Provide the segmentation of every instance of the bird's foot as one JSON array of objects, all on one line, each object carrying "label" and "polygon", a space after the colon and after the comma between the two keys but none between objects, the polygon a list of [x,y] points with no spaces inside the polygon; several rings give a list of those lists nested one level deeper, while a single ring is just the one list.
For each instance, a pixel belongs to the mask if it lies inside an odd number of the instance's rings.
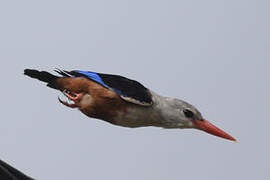
[{"label": "bird's foot", "polygon": [[65,89],[64,88],[63,93],[68,99],[69,100],[73,101],[73,104],[71,104],[66,101],[61,100],[58,96],[58,98],[59,102],[68,107],[73,108],[79,107],[79,104],[82,98],[85,94],[86,93],[77,93],[69,91]]},{"label": "bird's foot", "polygon": [[71,108],[77,108],[78,106],[74,103],[75,104],[70,104],[67,102],[62,100],[58,97],[59,102],[64,105]]},{"label": "bird's foot", "polygon": [[76,103],[80,102],[80,101],[85,93],[76,93],[69,91],[65,89],[63,92],[64,95],[70,100],[74,101]]}]

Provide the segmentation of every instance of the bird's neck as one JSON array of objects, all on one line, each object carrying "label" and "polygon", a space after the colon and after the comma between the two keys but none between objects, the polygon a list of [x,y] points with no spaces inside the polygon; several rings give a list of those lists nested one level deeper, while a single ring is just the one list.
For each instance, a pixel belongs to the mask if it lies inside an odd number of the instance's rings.
[{"label": "bird's neck", "polygon": [[151,92],[153,96],[153,108],[152,106],[153,112],[151,113],[155,114],[156,121],[160,124],[160,127],[167,128],[179,128],[179,122],[176,121],[174,117],[175,115],[175,113],[171,111],[172,101],[174,101],[174,98],[162,96],[154,92]]}]

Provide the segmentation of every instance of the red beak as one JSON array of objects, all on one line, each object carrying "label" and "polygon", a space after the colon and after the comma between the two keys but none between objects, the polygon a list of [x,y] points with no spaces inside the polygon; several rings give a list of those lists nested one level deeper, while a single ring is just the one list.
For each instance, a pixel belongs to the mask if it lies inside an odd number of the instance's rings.
[{"label": "red beak", "polygon": [[195,128],[200,129],[198,130],[202,130],[210,134],[220,137],[230,140],[237,142],[235,141],[237,140],[225,132],[215,126],[206,120],[196,120],[192,122],[195,124]]}]

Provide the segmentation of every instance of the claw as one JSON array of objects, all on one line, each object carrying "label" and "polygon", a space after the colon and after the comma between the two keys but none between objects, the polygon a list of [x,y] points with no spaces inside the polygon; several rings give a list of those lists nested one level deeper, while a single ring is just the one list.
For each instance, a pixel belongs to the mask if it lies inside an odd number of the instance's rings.
[{"label": "claw", "polygon": [[76,108],[79,107],[75,104],[70,104],[66,102],[61,100],[59,96],[58,97],[59,102],[68,107],[72,108]]},{"label": "claw", "polygon": [[82,98],[84,94],[85,93],[74,93],[69,91],[65,89],[63,92],[64,95],[69,99],[75,102],[75,103],[79,102]]},{"label": "claw", "polygon": [[[62,91],[64,95],[68,98],[68,102],[66,101],[61,100],[59,96],[58,98],[59,102],[64,105],[71,108],[76,108],[80,107],[80,102],[81,100],[85,94],[86,93],[80,92],[82,93],[78,93],[72,92],[66,89],[65,89]],[[72,101],[73,101],[73,103],[68,103]]]}]

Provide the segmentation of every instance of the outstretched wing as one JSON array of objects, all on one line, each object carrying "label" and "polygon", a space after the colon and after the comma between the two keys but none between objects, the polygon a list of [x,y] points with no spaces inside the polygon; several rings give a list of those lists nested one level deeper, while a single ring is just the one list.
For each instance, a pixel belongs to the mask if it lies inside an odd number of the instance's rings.
[{"label": "outstretched wing", "polygon": [[76,77],[85,77],[96,82],[105,87],[112,90],[117,93],[120,97],[126,101],[139,105],[146,106],[151,106],[152,104],[152,96],[149,90],[140,83],[134,80],[129,79],[118,75],[114,75],[98,73],[86,71],[82,71],[76,70],[74,71],[62,71],[62,75],[68,74],[73,76]]}]

